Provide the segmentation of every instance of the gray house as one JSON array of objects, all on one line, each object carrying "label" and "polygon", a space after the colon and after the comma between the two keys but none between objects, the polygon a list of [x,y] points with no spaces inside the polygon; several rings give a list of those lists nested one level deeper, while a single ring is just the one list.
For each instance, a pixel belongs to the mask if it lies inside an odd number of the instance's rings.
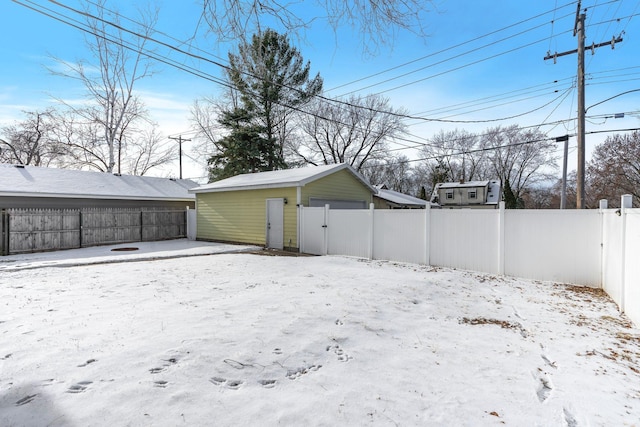
[{"label": "gray house", "polygon": [[199,186],[195,181],[153,177],[118,175],[104,173],[7,164],[0,164],[0,209],[11,208],[45,208],[68,209],[105,207],[112,208],[144,208],[148,207],[161,208],[195,208],[195,195],[188,192],[190,188]]},{"label": "gray house", "polygon": [[488,180],[486,181],[476,181],[444,183],[439,183],[435,185],[431,199],[431,203],[436,203],[443,209],[469,208],[488,209],[496,209],[501,199],[501,182],[498,180]]}]

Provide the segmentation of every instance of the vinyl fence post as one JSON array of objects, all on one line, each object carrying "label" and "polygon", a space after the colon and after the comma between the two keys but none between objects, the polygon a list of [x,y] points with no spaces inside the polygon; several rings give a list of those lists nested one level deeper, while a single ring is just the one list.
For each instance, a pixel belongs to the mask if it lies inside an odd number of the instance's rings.
[{"label": "vinyl fence post", "polygon": [[430,228],[431,206],[429,202],[425,207],[424,230],[424,257],[423,261],[425,265],[430,265]]},{"label": "vinyl fence post", "polygon": [[600,278],[600,288],[604,289],[605,285],[604,280],[604,273],[605,269],[604,264],[605,257],[604,256],[605,251],[604,242],[604,213],[608,207],[608,203],[607,199],[600,199],[599,202],[600,224]]},{"label": "vinyl fence post", "polygon": [[302,205],[298,203],[297,208],[297,232],[298,252],[304,253],[305,247],[304,237],[303,230],[305,229],[304,224],[304,210]]},{"label": "vinyl fence post", "polygon": [[324,230],[323,234],[324,236],[323,255],[328,255],[329,247],[329,234],[328,230],[329,224],[329,218],[330,206],[329,204],[325,204],[324,209],[324,223],[323,230]]},{"label": "vinyl fence post", "polygon": [[504,275],[505,269],[505,205],[505,201],[499,202],[498,225],[498,275]]},{"label": "vinyl fence post", "polygon": [[625,313],[626,303],[626,237],[627,214],[626,210],[632,207],[632,195],[622,195],[621,198],[620,211],[622,223],[621,228],[621,284],[620,309],[622,313]]},{"label": "vinyl fence post", "polygon": [[368,255],[368,259],[371,260],[373,259],[374,235],[374,221],[375,209],[374,211],[375,206],[372,202],[369,207],[369,240]]}]

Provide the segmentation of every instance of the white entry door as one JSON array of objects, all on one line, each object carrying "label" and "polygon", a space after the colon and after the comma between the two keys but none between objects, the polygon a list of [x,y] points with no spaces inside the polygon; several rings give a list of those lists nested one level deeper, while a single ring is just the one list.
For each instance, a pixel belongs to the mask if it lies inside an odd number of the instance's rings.
[{"label": "white entry door", "polygon": [[266,216],[266,245],[268,248],[279,249],[283,249],[284,235],[284,199],[279,198],[277,199],[267,199]]}]

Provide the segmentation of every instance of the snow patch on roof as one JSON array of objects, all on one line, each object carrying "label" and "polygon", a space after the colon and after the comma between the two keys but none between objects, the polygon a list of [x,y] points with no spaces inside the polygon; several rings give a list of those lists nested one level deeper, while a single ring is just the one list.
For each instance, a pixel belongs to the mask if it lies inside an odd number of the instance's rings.
[{"label": "snow patch on roof", "polygon": [[488,185],[490,181],[470,181],[461,183],[457,182],[440,183],[436,184],[436,188],[461,188],[480,187],[484,187]]},{"label": "snow patch on roof", "polygon": [[196,197],[187,191],[197,186],[196,182],[189,180],[176,180],[165,178],[125,175],[120,176],[107,173],[82,171],[31,166],[19,166],[7,164],[0,164],[0,196],[14,196],[109,199],[169,200],[192,200]]},{"label": "snow patch on roof", "polygon": [[191,189],[190,192],[195,193],[200,193],[269,188],[277,188],[299,186],[303,186],[308,183],[343,169],[347,169],[359,180],[374,192],[376,190],[368,183],[366,179],[347,164],[342,163],[338,164],[306,167],[282,170],[252,173],[243,174],[228,178]]},{"label": "snow patch on roof", "polygon": [[378,187],[378,192],[375,196],[395,204],[400,205],[422,206],[426,206],[427,201],[402,193],[392,190],[385,189]]}]

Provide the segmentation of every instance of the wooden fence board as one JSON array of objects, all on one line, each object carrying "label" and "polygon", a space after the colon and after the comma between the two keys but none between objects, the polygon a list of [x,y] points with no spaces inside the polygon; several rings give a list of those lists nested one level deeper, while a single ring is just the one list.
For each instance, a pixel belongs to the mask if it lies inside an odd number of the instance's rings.
[{"label": "wooden fence board", "polygon": [[0,236],[5,236],[0,242],[0,254],[9,254],[67,249],[100,245],[172,239],[186,237],[186,215],[184,210],[172,210],[153,208],[134,209],[130,208],[93,208],[89,209],[8,209],[0,218]]}]

